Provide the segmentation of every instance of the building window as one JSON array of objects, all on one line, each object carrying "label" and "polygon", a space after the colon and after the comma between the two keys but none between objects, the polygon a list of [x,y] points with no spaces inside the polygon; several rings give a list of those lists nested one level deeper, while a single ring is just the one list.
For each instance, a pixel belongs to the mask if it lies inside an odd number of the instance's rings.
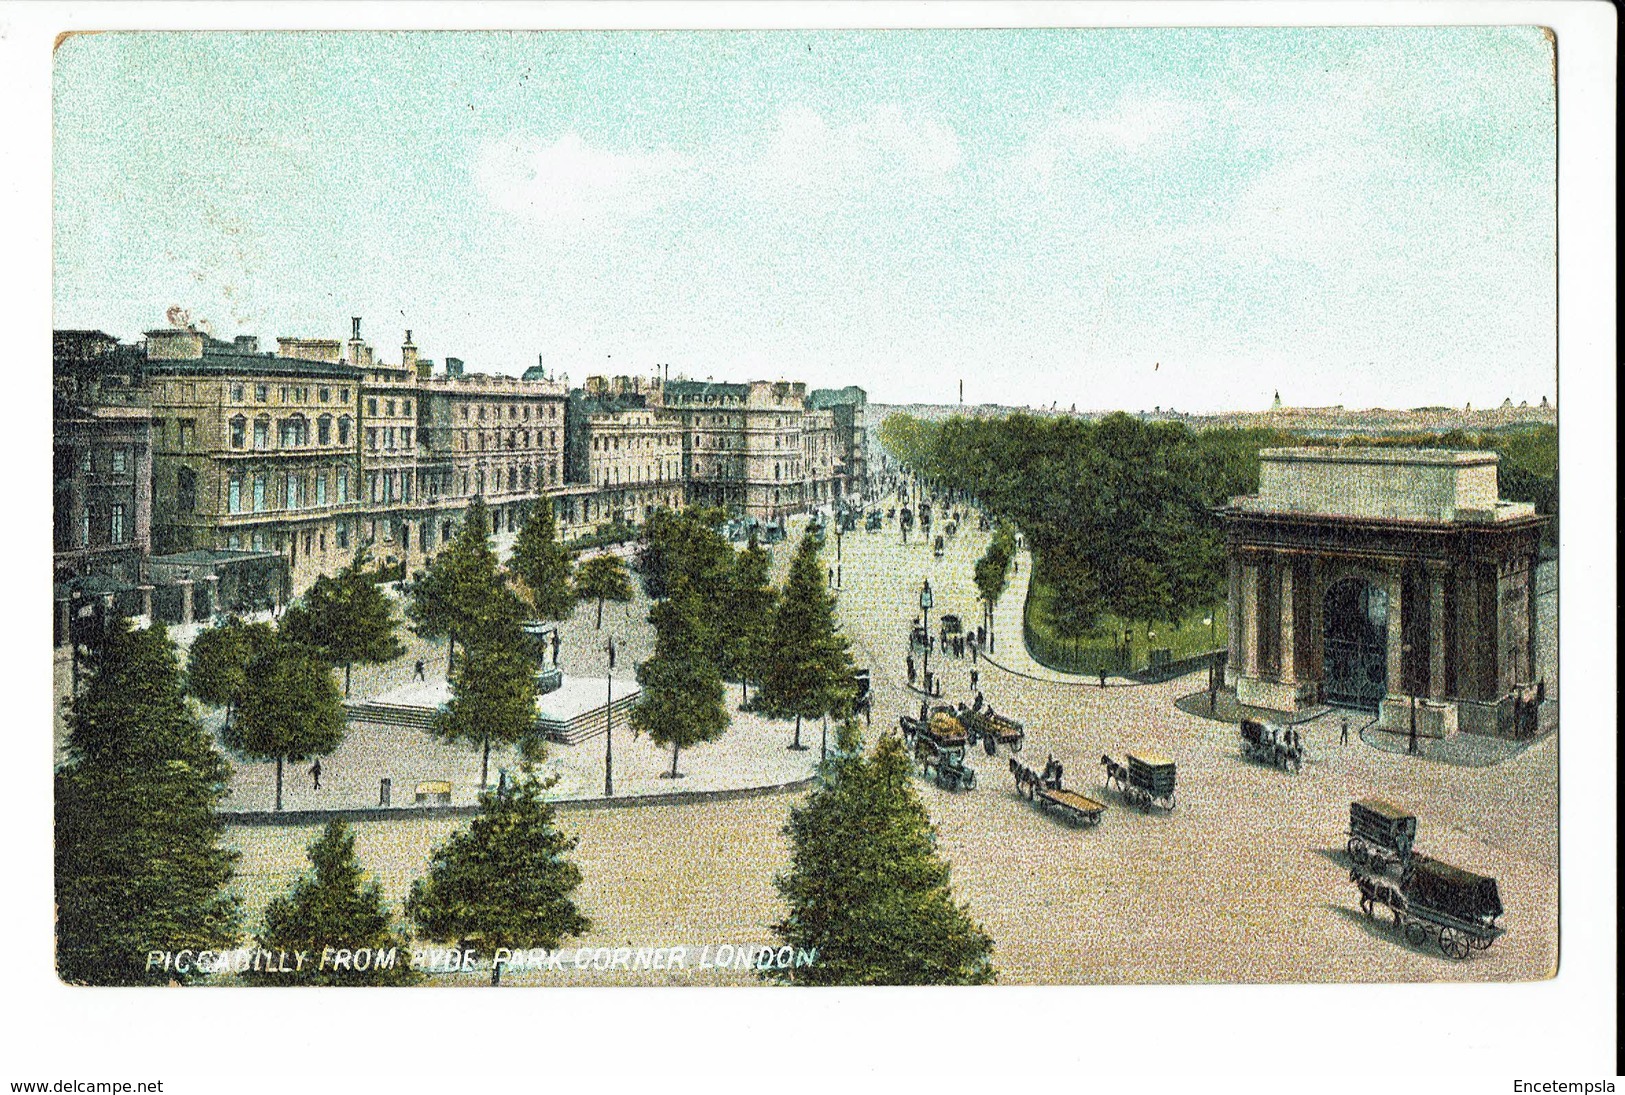
[{"label": "building window", "polygon": [[226,547],[231,550],[238,550],[241,546],[241,540],[240,533],[236,531],[230,531],[226,537]]},{"label": "building window", "polygon": [[293,474],[286,475],[285,508],[292,510],[300,508],[300,490],[301,480]]},{"label": "building window", "polygon": [[335,541],[338,548],[343,549],[347,549],[349,545],[349,526],[347,521],[341,520],[337,522],[335,529]]},{"label": "building window", "polygon": [[241,480],[240,476],[233,475],[228,482],[228,513],[241,513]]},{"label": "building window", "polygon": [[318,419],[317,428],[317,440],[320,445],[328,445],[331,441],[331,434],[332,420],[330,416],[324,415]]},{"label": "building window", "polygon": [[256,476],[253,480],[253,511],[257,513],[264,512],[266,508],[266,481],[264,476]]},{"label": "building window", "polygon": [[266,539],[264,531],[260,529],[254,529],[251,535],[251,546],[254,551],[266,551]]},{"label": "building window", "polygon": [[330,401],[331,395],[331,389],[327,387],[320,387],[318,390],[319,401],[325,403]]},{"label": "building window", "polygon": [[529,491],[531,484],[531,469],[528,464],[522,468],[521,478],[522,488]]},{"label": "building window", "polygon": [[246,419],[239,414],[230,420],[229,427],[230,446],[234,449],[242,449],[245,443],[246,435]]},{"label": "building window", "polygon": [[346,387],[339,389],[339,401],[345,403],[349,402],[349,391]]},{"label": "building window", "polygon": [[461,417],[466,421],[469,417],[469,409],[467,405],[463,405],[461,408]]},{"label": "building window", "polygon": [[111,457],[111,470],[115,473],[124,473],[127,469],[127,449],[120,447],[112,450]]},{"label": "building window", "polygon": [[177,483],[176,500],[177,510],[182,513],[192,513],[196,507],[196,474],[191,468],[181,467],[177,473]]},{"label": "building window", "polygon": [[337,487],[338,501],[346,504],[349,500],[349,476],[347,468],[340,468],[338,472],[337,481]]},{"label": "building window", "polygon": [[409,427],[401,427],[402,448],[412,448],[412,436],[413,430]]},{"label": "building window", "polygon": [[267,402],[268,398],[268,386],[264,384],[257,384],[254,388],[255,401],[262,403]]},{"label": "building window", "polygon": [[412,413],[412,401],[410,399],[403,401],[402,414],[409,417]]},{"label": "building window", "polygon": [[195,419],[178,419],[179,445],[180,451],[185,452],[193,451],[195,447],[196,423]]},{"label": "building window", "polygon": [[368,475],[368,492],[371,502],[377,502],[381,500],[379,477],[377,472],[370,472]]},{"label": "building window", "polygon": [[395,414],[395,401],[391,399],[386,401],[386,415],[393,417]]},{"label": "building window", "polygon": [[266,449],[270,447],[269,434],[270,426],[268,418],[261,418],[255,419],[254,428],[254,449]]},{"label": "building window", "polygon": [[111,508],[110,535],[110,542],[114,544],[121,544],[126,542],[125,524],[125,505],[121,503],[112,503]]},{"label": "building window", "polygon": [[367,448],[372,451],[376,451],[378,447],[377,431],[377,427],[367,427],[366,432]]},{"label": "building window", "polygon": [[395,427],[387,427],[385,430],[385,448],[389,450],[395,450],[395,446],[396,434]]},{"label": "building window", "polygon": [[316,476],[315,503],[318,507],[327,505],[327,476],[325,472],[318,472]]},{"label": "building window", "polygon": [[348,445],[350,441],[351,427],[351,419],[348,415],[340,417],[338,425],[338,436],[340,445]]},{"label": "building window", "polygon": [[244,387],[240,384],[232,384],[230,391],[230,397],[233,402],[242,402],[244,398]]}]

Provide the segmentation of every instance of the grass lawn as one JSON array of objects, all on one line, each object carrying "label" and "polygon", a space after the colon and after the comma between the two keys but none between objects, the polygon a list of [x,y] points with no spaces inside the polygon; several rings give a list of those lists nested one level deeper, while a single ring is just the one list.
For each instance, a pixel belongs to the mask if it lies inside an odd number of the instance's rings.
[{"label": "grass lawn", "polygon": [[[1181,621],[1153,621],[1149,629],[1156,636],[1148,641],[1146,621],[1123,621],[1112,615],[1102,616],[1093,633],[1075,641],[1057,637],[1048,610],[1054,592],[1043,582],[1040,571],[1033,576],[1024,610],[1024,631],[1029,653],[1040,663],[1059,671],[1085,674],[1134,672],[1148,667],[1151,648],[1168,648],[1174,661],[1224,647],[1226,640],[1226,606],[1222,600],[1209,608],[1199,609]],[[1125,629],[1132,632],[1127,663],[1123,658],[1121,638]]]}]

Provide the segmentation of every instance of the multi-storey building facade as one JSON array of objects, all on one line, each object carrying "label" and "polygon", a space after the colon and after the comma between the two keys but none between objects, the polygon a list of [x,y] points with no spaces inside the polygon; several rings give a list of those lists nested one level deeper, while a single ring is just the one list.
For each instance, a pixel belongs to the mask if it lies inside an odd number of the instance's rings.
[{"label": "multi-storey building facade", "polygon": [[154,422],[154,550],[161,554],[203,548],[272,551],[287,556],[291,582],[297,588],[347,562],[355,545],[354,518],[360,481],[359,403],[363,369],[339,359],[337,341],[282,339],[277,353],[261,353],[256,339],[247,335],[227,344],[188,328],[147,332],[146,369]]},{"label": "multi-storey building facade", "polygon": [[416,384],[420,449],[418,469],[420,502],[435,515],[439,528],[419,528],[420,549],[432,555],[435,544],[453,536],[459,514],[476,495],[484,498],[490,508],[498,548],[506,547],[521,526],[528,502],[558,489],[564,482],[565,385],[559,381],[464,373],[462,361],[449,357],[445,374],[429,375],[420,367]]},{"label": "multi-storey building facade", "polygon": [[101,332],[58,332],[58,358],[81,364],[60,372],[95,381],[58,384],[56,547],[59,577],[126,562],[130,582],[142,580],[140,560],[155,552],[176,566],[201,566],[199,553],[258,553],[287,570],[276,596],[296,595],[320,574],[335,572],[366,546],[377,562],[412,572],[426,565],[457,529],[472,498],[483,497],[490,510],[496,548],[507,550],[534,498],[552,497],[564,537],[573,538],[612,520],[640,524],[657,508],[703,502],[771,521],[842,496],[853,463],[838,407],[809,410],[804,384],[760,381],[742,384],[595,377],[575,392],[537,366],[521,377],[468,373],[455,357],[438,374],[406,333],[399,363],[386,363],[362,340],[359,319],[353,319],[350,339],[278,338],[276,351],[262,351],[253,335],[223,342],[188,326],[149,331],[144,346],[123,347]]},{"label": "multi-storey building facade", "polygon": [[582,495],[561,497],[556,507],[567,527],[576,523],[574,509],[582,509],[581,523],[588,525],[604,522],[642,523],[657,508],[681,509],[686,503],[682,453],[682,422],[678,416],[659,407],[659,381],[646,388],[642,378],[589,377],[584,388],[571,392],[567,414],[566,478],[593,488]]},{"label": "multi-storey building facade", "polygon": [[53,529],[54,573],[58,580],[94,575],[135,583],[141,579],[140,565],[151,549],[152,483],[151,407],[143,384],[142,361],[133,347],[119,345],[116,339],[100,331],[57,331],[54,338],[54,404],[53,475],[55,508]]}]

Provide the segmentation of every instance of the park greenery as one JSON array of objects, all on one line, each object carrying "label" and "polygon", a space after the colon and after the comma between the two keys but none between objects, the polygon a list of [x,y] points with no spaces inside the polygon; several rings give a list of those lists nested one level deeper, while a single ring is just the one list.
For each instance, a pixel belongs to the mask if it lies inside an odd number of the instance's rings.
[{"label": "park greenery", "polygon": [[346,724],[342,701],[325,662],[316,651],[280,633],[247,664],[244,690],[236,718],[222,734],[222,740],[235,751],[256,760],[276,762],[275,811],[283,810],[284,765],[289,761],[300,761],[332,753],[343,740]]},{"label": "park greenery", "polygon": [[248,665],[270,647],[276,636],[275,629],[269,623],[247,623],[234,615],[219,625],[200,632],[191,643],[185,677],[185,691],[206,705],[225,708],[224,725],[228,734],[246,692]]},{"label": "park greenery", "polygon": [[805,533],[792,560],[785,587],[768,629],[756,706],[771,718],[795,719],[795,736],[790,748],[803,749],[800,738],[802,720],[826,717],[842,718],[849,714],[855,696],[853,681],[854,670],[846,640],[836,628],[834,599],[826,587],[826,576],[821,561],[822,539],[809,530]]},{"label": "park greenery", "polygon": [[327,665],[344,667],[344,696],[350,696],[353,663],[385,664],[403,656],[405,648],[399,639],[392,605],[369,571],[368,550],[363,546],[336,576],[319,575],[308,590],[284,614],[278,626],[284,636],[314,651]]},{"label": "park greenery", "polygon": [[[935,489],[960,492],[1021,531],[1033,553],[1034,571],[1025,617],[1029,638],[1055,653],[1082,644],[1085,652],[1118,668],[1123,630],[1133,633],[1135,649],[1141,649],[1146,633],[1161,627],[1164,647],[1193,648],[1212,635],[1216,622],[1197,632],[1197,620],[1219,620],[1225,570],[1222,536],[1215,510],[1233,497],[1257,492],[1261,448],[1332,442],[1271,429],[1191,429],[1180,423],[1149,422],[1120,412],[1092,420],[1018,413],[998,418],[953,417],[937,423],[895,414],[881,424],[881,441],[892,454]],[[1541,513],[1556,512],[1556,433],[1549,426],[1470,434],[1460,432],[1357,438],[1348,443],[1491,449],[1500,454],[1501,495],[1511,500],[1533,502]],[[978,565],[978,583],[984,598],[997,586],[992,562]],[[1189,641],[1171,642],[1175,629]]]},{"label": "park greenery", "polygon": [[730,723],[716,651],[705,646],[710,630],[702,625],[703,609],[701,599],[685,575],[673,575],[666,585],[669,596],[653,605],[649,614],[657,635],[654,655],[636,669],[643,696],[628,716],[634,733],[647,733],[657,745],[672,748],[672,761],[668,778],[680,778],[678,767],[680,749],[719,738]]},{"label": "park greenery", "polygon": [[[465,657],[451,677],[451,696],[435,715],[432,733],[443,741],[481,748],[481,788],[489,784],[489,760],[492,745],[507,746],[518,745],[534,735],[536,715],[536,668],[524,646],[518,620],[514,618],[482,636],[482,641],[466,646]],[[533,753],[538,743],[531,743]]]},{"label": "park greenery", "polygon": [[774,881],[789,910],[772,929],[777,939],[799,950],[817,950],[817,963],[798,968],[764,971],[768,981],[800,985],[983,985],[995,980],[991,940],[965,907],[955,903],[949,885],[949,867],[936,852],[936,838],[926,810],[914,788],[909,756],[896,735],[884,735],[870,755],[862,752],[856,723],[848,718],[838,727],[837,749],[823,765],[823,778],[801,805],[792,807],[786,831],[791,843],[791,867]]},{"label": "park greenery", "polygon": [[576,602],[572,586],[574,571],[573,556],[559,543],[553,508],[549,499],[541,498],[530,507],[524,524],[515,542],[508,566],[521,582],[534,618],[543,621],[561,621],[569,618]]},{"label": "park greenery", "polygon": [[615,554],[603,554],[592,557],[580,565],[575,574],[574,595],[581,602],[596,602],[597,610],[595,630],[602,628],[604,601],[625,603],[631,600],[633,592],[625,562]]},{"label": "park greenery", "polygon": [[[480,815],[435,850],[427,876],[414,880],[406,904],[406,911],[425,938],[476,946],[490,953],[502,948],[557,948],[565,938],[584,934],[591,923],[576,907],[572,895],[583,879],[579,868],[566,857],[578,843],[557,828],[555,809],[543,798],[546,785],[527,764],[520,779],[499,791],[482,792]],[[493,961],[491,986],[498,986],[502,967]]]},{"label": "park greenery", "polygon": [[498,559],[490,541],[490,514],[481,497],[473,498],[455,537],[435,558],[430,567],[413,583],[407,616],[417,634],[428,639],[448,638],[448,675],[454,670],[457,644],[473,642],[497,629],[503,620],[519,616],[517,595],[507,586],[498,567]]},{"label": "park greenery", "polygon": [[237,942],[239,901],[227,891],[237,854],[222,845],[225,826],[216,811],[226,797],[229,766],[185,700],[175,649],[162,626],[139,630],[115,616],[89,654],[87,680],[67,714],[67,759],[55,774],[55,882],[58,973],[68,983],[107,985],[188,983],[198,975],[145,964],[151,948],[222,949]]},{"label": "park greenery", "polygon": [[724,676],[741,684],[741,708],[748,704],[748,683],[760,681],[767,665],[767,643],[777,602],[777,593],[769,583],[770,559],[768,552],[760,545],[756,526],[751,526],[745,549],[738,554],[724,600],[725,615],[729,625],[722,644],[722,668]]},{"label": "park greenery", "polygon": [[[306,953],[312,957],[293,971],[260,969],[256,964],[243,973],[245,982],[251,985],[397,986],[417,983],[423,978],[410,959],[411,947],[384,898],[380,882],[365,879],[355,853],[355,834],[343,820],[330,820],[319,839],[308,847],[313,871],[295,883],[293,889],[272,899],[263,914],[264,926],[254,944],[260,950],[273,953]],[[349,953],[368,952],[367,968],[357,969],[352,962],[328,962],[326,950],[337,942]],[[396,961],[380,968],[369,956],[396,951]]]}]

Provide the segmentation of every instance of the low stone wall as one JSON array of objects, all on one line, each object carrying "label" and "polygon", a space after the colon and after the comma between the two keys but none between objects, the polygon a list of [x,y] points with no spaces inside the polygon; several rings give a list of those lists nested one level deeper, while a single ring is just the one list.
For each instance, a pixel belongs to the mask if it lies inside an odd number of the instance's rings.
[{"label": "low stone wall", "polygon": [[[252,826],[278,825],[295,826],[322,824],[335,819],[355,822],[474,816],[482,811],[479,805],[377,807],[323,810],[219,812],[226,824]],[[753,787],[643,795],[549,800],[559,810],[590,810],[628,807],[686,805],[746,799],[800,791],[810,786],[817,777],[813,776],[791,782]]]}]

